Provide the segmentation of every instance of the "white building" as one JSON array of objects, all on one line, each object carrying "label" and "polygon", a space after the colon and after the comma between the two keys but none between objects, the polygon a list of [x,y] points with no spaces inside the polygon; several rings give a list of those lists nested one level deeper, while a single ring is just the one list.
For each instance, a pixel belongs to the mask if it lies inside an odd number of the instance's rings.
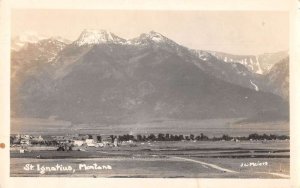
[{"label": "white building", "polygon": [[32,140],[37,141],[43,141],[43,140],[42,136],[37,136],[39,137],[33,137]]},{"label": "white building", "polygon": [[30,143],[30,141],[26,139],[22,139],[20,142],[20,144],[24,144],[29,145]]},{"label": "white building", "polygon": [[85,141],[87,145],[87,146],[94,147],[96,146],[96,144],[94,140],[95,139],[86,139]]},{"label": "white building", "polygon": [[116,137],[113,144],[115,146],[113,147],[118,147],[118,139]]},{"label": "white building", "polygon": [[74,140],[74,145],[77,146],[82,146],[85,142],[86,141],[80,140]]},{"label": "white building", "polygon": [[102,143],[97,143],[96,147],[104,147],[104,144]]},{"label": "white building", "polygon": [[30,135],[21,135],[21,139],[30,139]]}]

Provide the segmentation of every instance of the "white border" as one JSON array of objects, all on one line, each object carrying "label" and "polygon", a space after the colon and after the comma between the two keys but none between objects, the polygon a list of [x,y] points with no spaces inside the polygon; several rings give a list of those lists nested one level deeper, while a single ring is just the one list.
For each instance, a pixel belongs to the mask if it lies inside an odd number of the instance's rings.
[{"label": "white border", "polygon": [[[180,187],[241,187],[245,188],[256,187],[270,187],[274,188],[293,187],[300,187],[298,170],[300,166],[296,158],[300,159],[298,141],[300,137],[299,127],[300,123],[299,118],[296,113],[300,111],[299,107],[300,93],[300,85],[295,81],[300,80],[299,67],[300,58],[296,51],[300,52],[299,36],[300,30],[296,26],[296,22],[300,27],[300,17],[299,8],[297,11],[297,0],[112,0],[108,1],[100,0],[16,0],[12,1],[4,0],[0,0],[0,113],[0,141],[6,144],[6,149],[0,149],[0,188],[15,187],[42,187],[46,188],[51,187],[103,187],[107,188],[112,187]],[[291,179],[280,180],[274,179],[136,179],[132,178],[128,179],[120,179],[116,178],[112,179],[98,178],[99,179],[85,178],[13,178],[9,177],[9,134],[10,116],[9,112],[10,66],[10,12],[11,8],[22,9],[32,8],[35,9],[101,9],[154,10],[229,10],[244,11],[248,10],[275,11],[290,11],[290,95],[291,117],[290,125],[291,129]]]}]

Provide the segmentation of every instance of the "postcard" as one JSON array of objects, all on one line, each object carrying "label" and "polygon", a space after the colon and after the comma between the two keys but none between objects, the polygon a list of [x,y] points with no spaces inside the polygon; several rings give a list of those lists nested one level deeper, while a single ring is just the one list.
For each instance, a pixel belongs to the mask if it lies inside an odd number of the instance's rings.
[{"label": "postcard", "polygon": [[107,2],[101,1],[59,1],[33,1],[29,0],[8,2],[2,0],[2,21],[1,46],[3,50],[3,91],[3,116],[3,130],[1,134],[2,150],[5,160],[0,163],[4,168],[1,187],[34,186],[37,182],[46,187],[60,186],[75,187],[88,183],[92,186],[116,187],[137,185],[145,187],[155,184],[162,186],[218,187],[222,186],[265,187],[292,187],[300,184],[295,178],[297,174],[297,158],[296,141],[298,132],[296,111],[298,107],[295,81],[297,77],[294,71],[299,70],[297,63],[297,1],[237,1],[242,4],[196,1],[132,2],[128,4],[118,1]]}]

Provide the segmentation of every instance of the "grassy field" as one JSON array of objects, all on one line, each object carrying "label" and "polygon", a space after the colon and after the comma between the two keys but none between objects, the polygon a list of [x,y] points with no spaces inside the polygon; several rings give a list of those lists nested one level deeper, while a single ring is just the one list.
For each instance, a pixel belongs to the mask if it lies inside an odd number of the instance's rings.
[{"label": "grassy field", "polygon": [[[272,178],[288,178],[289,174],[289,141],[249,142],[224,142],[220,141],[216,142],[203,141],[201,142],[160,142],[138,143],[134,147],[124,146],[113,148],[109,147],[105,148],[97,148],[89,147],[84,151],[59,152],[54,150],[34,150],[24,154],[11,150],[11,176],[53,176],[76,177],[123,177],[180,178]],[[28,171],[24,170],[24,166],[29,163],[36,167],[37,165],[52,166],[58,165],[71,166],[74,171],[53,171],[42,174],[37,170]],[[96,163],[99,166],[106,165],[110,165],[112,169],[83,170],[79,170],[79,165],[83,164],[90,166]],[[250,162],[255,163],[267,163],[267,165],[242,167],[241,164],[249,164]]]},{"label": "grassy field", "polygon": [[[166,142],[139,142],[132,146],[126,145],[114,148],[110,147],[100,148],[88,147],[83,151],[58,152],[53,148],[42,148],[32,147],[28,149],[32,152],[24,153],[19,153],[19,148],[11,148],[11,176],[30,176],[34,177],[38,176],[89,177],[140,177],[163,178],[289,178],[289,160],[290,154],[289,140],[286,141],[244,141],[238,142],[224,141],[204,141],[192,142],[188,141]],[[289,122],[272,122],[245,124],[239,124],[235,123],[238,119],[226,119],[192,120],[186,121],[164,120],[131,124],[106,125],[102,124],[73,124],[69,122],[46,119],[19,119],[12,121],[11,132],[13,134],[24,133],[42,135],[60,135],[77,133],[106,135],[139,134],[146,135],[152,133],[156,134],[161,133],[180,134],[187,135],[191,134],[198,135],[202,133],[210,137],[226,134],[230,136],[247,136],[252,133],[265,134],[289,135]],[[53,171],[42,174],[37,170],[26,171],[24,168],[26,164],[30,164],[36,168],[38,164],[50,167],[57,165],[70,166],[73,171]],[[90,166],[94,164],[100,165],[110,165],[112,169],[106,170],[79,170],[79,164],[84,164]],[[243,164],[265,164],[267,161],[267,165],[259,166],[240,166]]]},{"label": "grassy field", "polygon": [[289,122],[270,122],[260,123],[240,124],[234,123],[241,119],[217,119],[195,120],[179,121],[181,120],[164,120],[131,124],[117,124],[113,125],[103,124],[72,124],[69,122],[44,119],[12,119],[11,134],[26,133],[31,134],[52,135],[69,134],[78,133],[89,134],[93,133],[98,134],[113,134],[117,135],[130,134],[148,134],[152,133],[156,134],[161,133],[182,134],[187,135],[191,134],[198,135],[201,133],[211,137],[216,136],[220,136],[224,134],[227,134],[231,136],[247,136],[252,133],[264,134],[262,133],[271,134],[289,135]]}]

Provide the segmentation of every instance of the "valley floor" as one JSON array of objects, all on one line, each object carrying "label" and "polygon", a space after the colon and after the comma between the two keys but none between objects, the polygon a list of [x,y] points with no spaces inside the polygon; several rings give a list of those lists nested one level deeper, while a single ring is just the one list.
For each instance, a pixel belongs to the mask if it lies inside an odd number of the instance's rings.
[{"label": "valley floor", "polygon": [[[173,142],[153,142],[139,143],[135,146],[107,147],[101,148],[87,147],[85,151],[57,151],[53,148],[33,149],[27,153],[20,153],[16,150],[11,150],[11,177],[54,177],[58,176],[69,177],[117,177],[152,178],[289,178],[290,158],[289,141],[272,141],[264,142],[260,141],[249,141],[235,142],[227,141]],[[32,170],[28,169],[31,164]]]}]

